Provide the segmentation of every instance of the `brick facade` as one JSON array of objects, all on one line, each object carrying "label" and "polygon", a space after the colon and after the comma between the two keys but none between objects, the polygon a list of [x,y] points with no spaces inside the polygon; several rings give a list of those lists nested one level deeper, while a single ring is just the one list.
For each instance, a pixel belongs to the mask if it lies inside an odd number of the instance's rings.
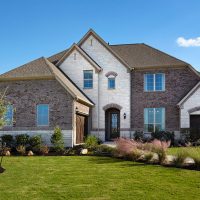
[{"label": "brick facade", "polygon": [[[4,130],[10,130],[14,131],[21,130],[53,130],[55,126],[59,126],[63,129],[68,130],[72,130],[72,119],[73,99],[71,95],[55,80],[30,80],[28,81],[20,81],[0,82],[0,91],[2,92],[7,88],[6,96],[8,101],[14,106],[15,110],[14,116],[14,120],[17,123],[12,127],[5,127]],[[50,125],[47,127],[37,127],[36,120],[36,108],[37,104],[49,104],[49,119]]]},{"label": "brick facade", "polygon": [[[174,69],[170,68],[165,70],[149,70],[133,71],[131,75],[131,128],[134,130],[143,130],[144,126],[144,108],[159,107],[165,107],[166,113],[166,130],[171,131],[179,131],[180,127],[180,121],[179,108],[177,107],[177,103],[195,86],[200,79],[197,75],[188,68],[180,68]],[[144,73],[160,73],[165,73],[165,81],[166,79],[165,88],[165,92],[144,92]]]}]

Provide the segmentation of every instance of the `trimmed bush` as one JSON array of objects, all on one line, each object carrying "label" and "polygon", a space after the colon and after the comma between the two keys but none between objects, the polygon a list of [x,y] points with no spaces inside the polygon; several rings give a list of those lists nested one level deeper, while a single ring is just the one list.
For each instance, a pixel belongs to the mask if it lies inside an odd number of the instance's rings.
[{"label": "trimmed bush", "polygon": [[87,138],[85,140],[84,148],[86,148],[90,150],[91,150],[91,151],[96,149],[99,143],[99,141],[97,137],[92,135],[91,135],[87,136]]},{"label": "trimmed bush", "polygon": [[141,131],[135,131],[134,136],[134,140],[139,141],[143,141],[144,139],[144,133]]},{"label": "trimmed bush", "polygon": [[37,135],[30,137],[29,140],[30,149],[34,151],[35,152],[39,152],[40,150],[40,148],[42,144],[42,139],[40,135]]},{"label": "trimmed bush", "polygon": [[151,134],[152,138],[152,139],[156,139],[162,141],[171,141],[171,144],[175,143],[174,142],[174,133],[173,132],[161,131],[156,131],[158,132],[154,132]]},{"label": "trimmed bush", "polygon": [[51,142],[53,145],[53,150],[58,153],[62,153],[64,150],[64,142],[62,132],[60,128],[58,127],[57,126],[54,130],[54,132],[51,137]]},{"label": "trimmed bush", "polygon": [[19,134],[21,135],[17,135],[15,136],[16,140],[16,144],[17,146],[24,145],[22,146],[27,146],[29,142],[29,135],[25,134]]},{"label": "trimmed bush", "polygon": [[12,135],[3,135],[2,134],[1,139],[2,144],[6,144],[7,147],[12,148],[14,145],[14,139]]}]

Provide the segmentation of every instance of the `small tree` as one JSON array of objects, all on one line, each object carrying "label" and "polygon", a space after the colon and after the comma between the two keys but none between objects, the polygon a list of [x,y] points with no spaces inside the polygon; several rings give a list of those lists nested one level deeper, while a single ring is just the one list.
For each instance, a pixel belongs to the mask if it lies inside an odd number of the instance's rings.
[{"label": "small tree", "polygon": [[53,144],[54,148],[55,151],[58,152],[62,152],[64,149],[64,142],[62,132],[60,128],[59,127],[55,127],[53,135],[51,137],[51,143]]}]

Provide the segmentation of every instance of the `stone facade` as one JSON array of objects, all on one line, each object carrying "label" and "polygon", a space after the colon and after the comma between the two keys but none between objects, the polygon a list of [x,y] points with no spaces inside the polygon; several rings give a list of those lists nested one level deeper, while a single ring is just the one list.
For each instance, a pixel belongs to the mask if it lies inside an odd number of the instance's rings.
[{"label": "stone facade", "polygon": [[[197,84],[200,79],[197,75],[188,68],[179,68],[175,69],[169,68],[165,70],[164,69],[160,70],[143,70],[139,71],[137,70],[132,72],[131,77],[131,114],[132,112],[131,121],[131,128],[134,130],[143,130],[144,126],[144,108],[159,107],[164,107],[166,111],[166,131],[180,131],[180,120],[179,109],[177,105],[182,98]],[[144,73],[165,73],[165,91],[161,92],[144,92]]]}]

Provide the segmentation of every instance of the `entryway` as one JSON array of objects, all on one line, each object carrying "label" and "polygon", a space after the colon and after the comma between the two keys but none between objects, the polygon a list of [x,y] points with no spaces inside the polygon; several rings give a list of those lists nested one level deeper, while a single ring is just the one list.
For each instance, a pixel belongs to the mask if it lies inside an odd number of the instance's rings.
[{"label": "entryway", "polygon": [[78,114],[76,114],[76,144],[79,144],[84,142],[84,138],[86,137],[88,133],[87,134],[88,129],[87,122],[87,116],[82,115]]},{"label": "entryway", "polygon": [[120,137],[120,110],[119,110],[115,108],[110,108],[105,111],[105,136],[107,141],[110,141],[115,139],[119,137]]},{"label": "entryway", "polygon": [[200,129],[200,115],[190,115],[190,128],[193,128]]}]

